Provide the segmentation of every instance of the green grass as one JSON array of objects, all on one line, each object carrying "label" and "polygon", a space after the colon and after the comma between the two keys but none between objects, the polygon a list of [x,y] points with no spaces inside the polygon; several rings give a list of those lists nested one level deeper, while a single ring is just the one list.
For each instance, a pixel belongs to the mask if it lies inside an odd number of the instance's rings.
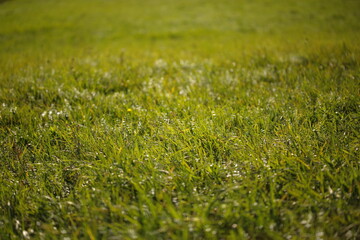
[{"label": "green grass", "polygon": [[360,235],[360,133],[360,27],[359,2],[348,0],[303,0],[246,1],[184,0],[173,1],[161,0],[106,1],[94,0],[9,0],[0,3],[0,239],[358,239]]}]

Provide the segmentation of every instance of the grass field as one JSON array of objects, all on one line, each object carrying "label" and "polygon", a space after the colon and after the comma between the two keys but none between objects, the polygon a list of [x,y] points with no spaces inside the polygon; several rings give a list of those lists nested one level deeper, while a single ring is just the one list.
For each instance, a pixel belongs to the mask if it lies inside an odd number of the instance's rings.
[{"label": "grass field", "polygon": [[360,3],[356,0],[146,0],[9,0],[0,3],[0,239],[310,239],[360,239]]}]

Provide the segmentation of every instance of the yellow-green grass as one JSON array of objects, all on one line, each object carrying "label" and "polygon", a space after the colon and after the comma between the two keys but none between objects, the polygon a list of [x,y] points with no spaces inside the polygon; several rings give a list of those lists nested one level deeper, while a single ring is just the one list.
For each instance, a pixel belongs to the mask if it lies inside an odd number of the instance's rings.
[{"label": "yellow-green grass", "polygon": [[360,26],[359,2],[347,0],[264,1],[136,0],[72,0],[55,1],[35,0],[12,0],[0,2],[0,239],[328,239],[357,239],[360,235],[360,173],[359,169],[360,47],[358,43]]}]

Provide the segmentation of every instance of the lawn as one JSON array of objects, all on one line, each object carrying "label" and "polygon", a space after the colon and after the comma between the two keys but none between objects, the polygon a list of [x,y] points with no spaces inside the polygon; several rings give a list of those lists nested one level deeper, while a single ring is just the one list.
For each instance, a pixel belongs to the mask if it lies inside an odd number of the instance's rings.
[{"label": "lawn", "polygon": [[355,0],[87,0],[1,0],[0,8],[0,239],[310,239],[360,239],[360,2]]}]

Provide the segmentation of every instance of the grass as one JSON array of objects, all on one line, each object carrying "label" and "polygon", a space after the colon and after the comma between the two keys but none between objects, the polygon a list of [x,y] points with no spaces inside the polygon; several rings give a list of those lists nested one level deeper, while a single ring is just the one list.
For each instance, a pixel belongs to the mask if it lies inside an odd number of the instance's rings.
[{"label": "grass", "polygon": [[357,239],[360,235],[360,171],[359,167],[360,85],[360,48],[358,42],[360,31],[359,2],[349,0],[305,1],[221,1],[181,0],[172,2],[163,0],[105,1],[77,1],[14,0],[0,2],[0,239]]}]

